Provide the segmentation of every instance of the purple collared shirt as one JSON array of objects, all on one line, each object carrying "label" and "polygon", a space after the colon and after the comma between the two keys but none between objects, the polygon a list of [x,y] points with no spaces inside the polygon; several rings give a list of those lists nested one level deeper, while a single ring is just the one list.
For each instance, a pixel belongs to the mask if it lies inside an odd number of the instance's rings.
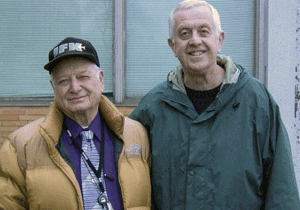
[{"label": "purple collared shirt", "polygon": [[[104,152],[105,150],[104,159],[104,167],[103,165],[104,174],[106,174],[114,180],[105,178],[105,182],[109,201],[112,203],[114,210],[122,210],[121,197],[119,191],[118,179],[117,170],[115,162],[115,140],[111,133],[108,130],[105,122],[104,124],[104,137],[105,141]],[[76,169],[76,176],[82,190],[81,171],[81,157],[79,152],[66,132],[63,128],[62,135],[63,139],[71,157],[73,161],[74,166]],[[89,126],[88,128],[95,134],[93,140],[97,149],[100,155],[100,148],[102,139],[101,130],[102,129],[101,124],[101,120],[99,113],[98,113],[95,118]],[[82,146],[82,143],[81,139],[80,134],[83,129],[78,123],[71,119],[67,116],[65,116],[65,120],[64,122],[67,127],[71,133],[74,139],[78,142],[79,146]]]}]

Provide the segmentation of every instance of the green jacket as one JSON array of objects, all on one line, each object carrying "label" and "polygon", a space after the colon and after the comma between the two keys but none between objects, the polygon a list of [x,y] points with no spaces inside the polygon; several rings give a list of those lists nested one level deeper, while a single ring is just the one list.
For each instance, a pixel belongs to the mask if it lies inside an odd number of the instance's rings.
[{"label": "green jacket", "polygon": [[152,179],[153,201],[156,209],[171,210],[194,210],[198,209],[205,210],[219,210],[236,209],[250,210],[269,209],[292,210],[300,209],[299,197],[295,177],[288,135],[281,119],[278,106],[264,85],[244,71],[240,66],[236,67],[229,57],[223,56],[218,56],[218,62],[226,71],[220,93],[210,106],[199,116],[185,92],[180,65],[175,71],[169,74],[167,81],[160,84],[151,90],[143,99],[130,116],[133,119],[140,121],[148,130],[152,146]]}]

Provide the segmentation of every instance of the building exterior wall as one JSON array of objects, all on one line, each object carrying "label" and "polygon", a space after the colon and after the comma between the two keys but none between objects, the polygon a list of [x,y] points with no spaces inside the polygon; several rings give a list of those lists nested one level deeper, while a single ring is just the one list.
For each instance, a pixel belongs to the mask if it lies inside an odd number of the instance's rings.
[{"label": "building exterior wall", "polygon": [[[267,86],[280,108],[281,116],[289,134],[293,154],[293,158],[297,179],[298,187],[300,190],[300,125],[299,121],[300,113],[299,107],[300,103],[299,98],[299,91],[300,83],[299,85],[300,61],[300,51],[299,44],[300,32],[295,30],[300,27],[300,18],[299,14],[300,4],[300,0],[292,0],[283,2],[280,0],[268,0],[269,6],[268,13],[269,11],[268,24],[268,55]],[[298,80],[295,81],[295,73]]]},{"label": "building exterior wall", "polygon": [[295,12],[297,16],[296,19],[296,29],[295,27],[296,35],[296,58],[295,79],[295,118],[296,144],[294,150],[294,158],[295,162],[296,172],[298,176],[298,185],[300,190],[300,0],[297,0],[296,5],[296,12]]}]

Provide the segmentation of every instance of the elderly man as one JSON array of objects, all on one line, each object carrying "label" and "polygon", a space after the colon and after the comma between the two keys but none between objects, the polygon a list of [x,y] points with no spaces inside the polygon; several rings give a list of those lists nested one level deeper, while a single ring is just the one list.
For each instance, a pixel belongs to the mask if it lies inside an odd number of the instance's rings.
[{"label": "elderly man", "polygon": [[49,54],[49,63],[45,65],[45,69],[51,74],[51,82],[55,95],[55,101],[50,108],[48,114],[43,118],[28,124],[16,131],[5,141],[0,149],[0,207],[6,210],[33,209],[59,209],[63,210],[86,209],[133,209],[151,209],[151,196],[149,166],[149,144],[146,131],[140,123],[124,117],[116,108],[102,93],[104,89],[103,78],[103,72],[100,67],[96,51],[90,42],[80,39],[68,37],[52,49]]},{"label": "elderly man", "polygon": [[246,73],[242,67],[233,63],[229,57],[218,55],[221,50],[225,36],[222,30],[218,13],[212,6],[204,1],[194,1],[182,1],[172,12],[169,19],[170,35],[168,42],[175,55],[180,60],[180,65],[168,75],[167,81],[153,88],[143,99],[130,117],[139,121],[149,130],[152,148],[152,184],[154,204],[156,209],[173,210],[191,209],[215,210],[236,209],[251,210],[270,209],[291,210],[300,209],[299,200],[288,135],[281,119],[278,106],[264,85]]}]

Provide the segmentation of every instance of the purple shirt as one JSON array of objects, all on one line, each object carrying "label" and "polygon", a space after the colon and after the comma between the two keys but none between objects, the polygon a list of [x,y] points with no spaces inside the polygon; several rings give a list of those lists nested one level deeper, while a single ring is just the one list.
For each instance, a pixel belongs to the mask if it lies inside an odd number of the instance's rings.
[{"label": "purple shirt", "polygon": [[[116,165],[115,160],[115,139],[112,135],[108,130],[105,122],[104,125],[104,137],[105,141],[104,152],[104,167],[103,165],[104,174],[106,174],[114,180],[109,179],[105,177],[105,183],[109,201],[112,203],[114,209],[117,210],[122,209],[121,198],[119,191],[118,178]],[[62,135],[63,139],[68,150],[74,165],[76,169],[76,176],[82,190],[81,171],[81,157],[79,152],[66,132],[63,128]],[[102,137],[101,126],[101,120],[99,112],[88,128],[95,134],[93,140],[97,149],[100,155],[100,149]],[[67,116],[65,116],[65,124],[70,131],[74,139],[78,142],[79,146],[83,146],[82,145],[80,134],[83,129],[78,123],[71,119]]]}]

